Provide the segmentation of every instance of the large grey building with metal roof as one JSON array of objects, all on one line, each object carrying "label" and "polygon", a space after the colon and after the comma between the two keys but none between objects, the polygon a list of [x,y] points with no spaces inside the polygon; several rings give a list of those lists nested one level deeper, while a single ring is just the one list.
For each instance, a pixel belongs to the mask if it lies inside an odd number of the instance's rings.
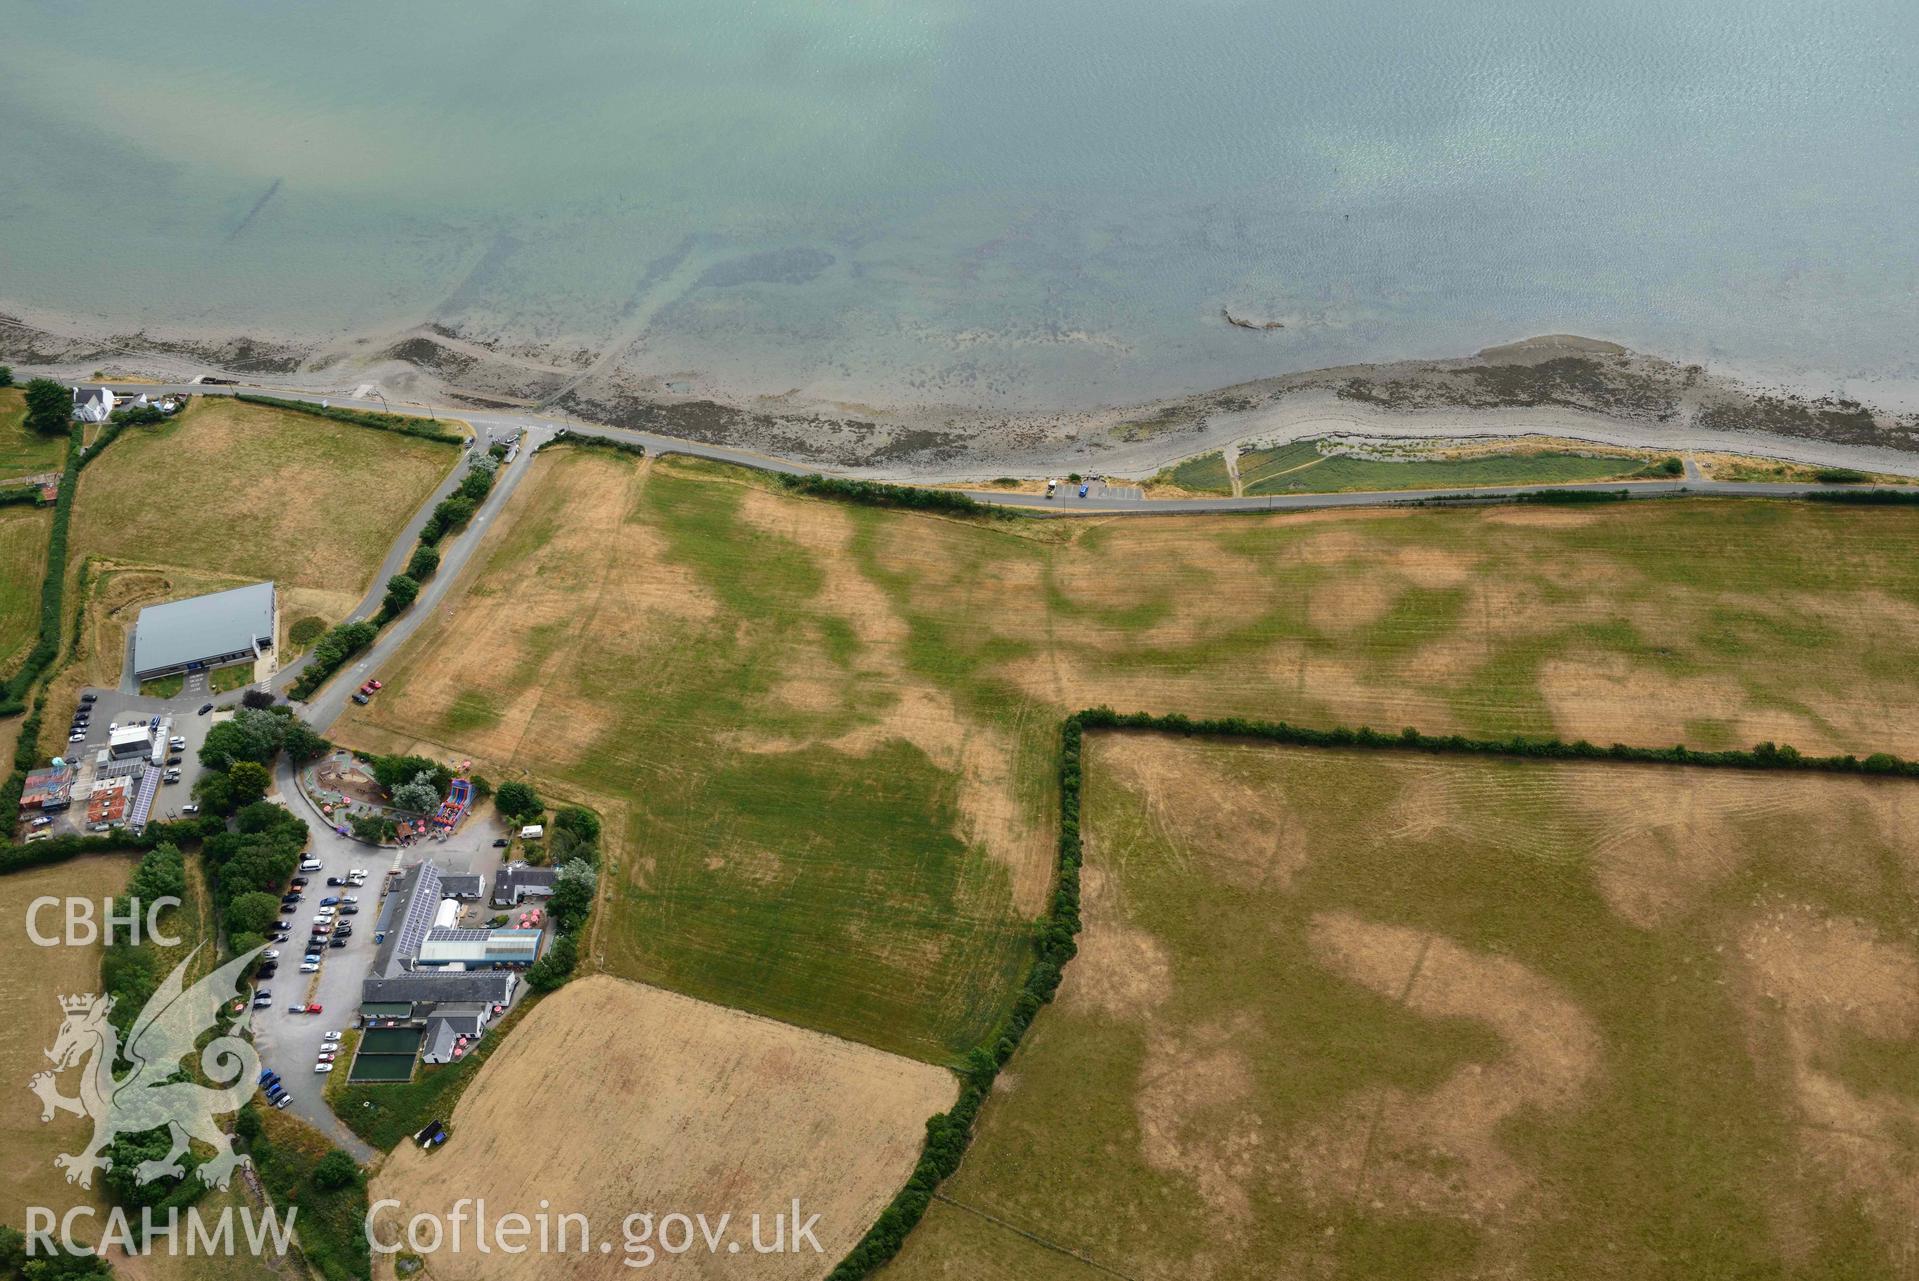
[{"label": "large grey building with metal roof", "polygon": [[136,678],[142,681],[179,672],[208,669],[254,659],[274,645],[276,613],[275,584],[268,582],[142,608],[135,626],[133,666]]}]

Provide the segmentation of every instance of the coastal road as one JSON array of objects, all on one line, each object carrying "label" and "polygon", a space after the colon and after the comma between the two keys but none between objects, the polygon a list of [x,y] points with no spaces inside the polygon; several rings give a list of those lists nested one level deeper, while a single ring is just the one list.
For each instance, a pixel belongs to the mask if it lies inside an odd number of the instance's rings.
[{"label": "coastal road", "polygon": [[[959,490],[981,503],[1044,515],[1158,516],[1208,512],[1285,511],[1378,506],[1438,501],[1492,502],[1516,499],[1546,491],[1623,491],[1638,499],[1681,495],[1796,498],[1841,487],[1812,484],[1713,481],[1705,478],[1691,462],[1681,480],[1520,485],[1474,488],[1289,494],[1253,497],[1098,499],[1079,500],[1065,485],[1057,498],[993,490]],[[518,430],[528,433],[528,446],[517,462],[523,464],[535,443],[561,432],[643,445],[651,455],[679,454],[789,475],[811,474],[822,468],[725,446],[598,424],[562,422],[536,412],[473,412],[449,407],[439,414],[468,421],[483,437],[489,432]],[[284,398],[383,412],[384,403],[334,395],[241,386],[118,384],[100,383],[115,390],[216,395],[255,391]],[[378,608],[386,575],[398,569],[385,569],[361,608],[367,614]],[[403,566],[418,526],[396,546],[387,561]],[[429,416],[409,408],[390,411],[416,417]],[[437,584],[451,577],[443,564]],[[1854,491],[1880,487],[1859,485],[1842,487]],[[415,518],[423,523],[431,504]]]}]

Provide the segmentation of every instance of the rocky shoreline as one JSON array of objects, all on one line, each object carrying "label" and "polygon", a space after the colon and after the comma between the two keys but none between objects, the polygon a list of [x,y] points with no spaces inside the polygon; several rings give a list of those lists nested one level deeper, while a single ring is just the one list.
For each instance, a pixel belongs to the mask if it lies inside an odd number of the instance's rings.
[{"label": "rocky shoreline", "polygon": [[363,383],[380,387],[395,403],[438,404],[566,417],[640,429],[891,479],[936,481],[1069,470],[1141,478],[1186,457],[1226,446],[1281,442],[1337,432],[1394,438],[1547,435],[1626,447],[1727,450],[1802,462],[1919,474],[1919,414],[1895,415],[1855,401],[1755,386],[1596,339],[1550,334],[1448,360],[1403,361],[1302,371],[1146,404],[1061,413],[991,414],[960,406],[879,406],[805,402],[793,395],[732,402],[675,390],[675,380],[634,376],[587,350],[508,349],[438,326],[305,348],[252,337],[208,338],[136,334],[91,338],[0,315],[0,362],[69,379],[100,377],[181,381],[204,373],[297,390],[347,392]]}]

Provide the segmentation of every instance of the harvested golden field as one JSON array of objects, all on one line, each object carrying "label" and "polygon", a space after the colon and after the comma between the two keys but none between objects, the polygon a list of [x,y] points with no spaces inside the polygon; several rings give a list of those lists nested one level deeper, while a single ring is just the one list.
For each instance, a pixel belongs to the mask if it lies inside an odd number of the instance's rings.
[{"label": "harvested golden field", "polygon": [[[33,900],[42,896],[83,897],[98,902],[123,891],[135,865],[130,856],[85,857],[49,867],[14,872],[0,878],[0,964],[13,979],[0,989],[0,1022],[9,1030],[0,1053],[1,1104],[0,1109],[0,1171],[0,1224],[23,1226],[25,1206],[45,1206],[57,1212],[81,1204],[104,1207],[98,1180],[90,1192],[69,1184],[53,1162],[56,1154],[81,1151],[91,1131],[91,1121],[64,1113],[42,1124],[40,1100],[27,1088],[31,1077],[51,1067],[45,1056],[63,1020],[60,996],[100,992],[101,946],[40,948],[27,935],[26,913]],[[60,909],[56,906],[38,919],[41,934],[60,934]],[[77,1073],[69,1072],[59,1084],[69,1097],[77,1090]]]},{"label": "harvested golden field", "polygon": [[1092,734],[1085,760],[1084,934],[1059,995],[1007,1066],[962,1168],[887,1278],[1341,1276],[1345,1277],[1898,1276],[1914,1248],[1911,1208],[1919,1194],[1919,943],[1919,786],[1912,781],[1321,751],[1127,734]]},{"label": "harvested golden field", "polygon": [[347,606],[364,592],[398,533],[461,456],[455,447],[221,397],[202,397],[161,427],[128,429],[83,473],[73,520],[74,558],[99,557],[124,565],[171,567],[246,581],[272,580],[287,587],[335,594]]},{"label": "harvested golden field", "polygon": [[1505,735],[1516,732],[1711,747],[1777,740],[1811,751],[1919,750],[1919,511],[1693,500],[1595,509],[1523,507],[1055,522],[959,519],[855,507],[792,496],[762,477],[674,458],[647,462],[559,447],[542,453],[448,602],[382,675],[389,687],[371,707],[350,710],[335,733],[361,746],[475,756],[490,777],[531,775],[556,793],[588,798],[615,819],[617,875],[595,937],[595,955],[610,971],[940,1062],[964,1053],[998,1020],[1029,954],[1025,933],[1050,881],[1057,721],[1086,705]]},{"label": "harvested golden field", "polygon": [[[711,1229],[725,1212],[733,1216],[713,1253],[695,1232],[693,1251],[652,1260],[669,1275],[720,1278],[822,1277],[859,1237],[913,1168],[927,1116],[952,1104],[957,1082],[942,1069],[611,977],[579,979],[538,1005],[486,1063],[447,1121],[451,1139],[430,1155],[404,1143],[389,1157],[370,1187],[372,1200],[399,1200],[375,1219],[382,1240],[391,1241],[415,1212],[446,1216],[460,1198],[484,1198],[490,1221],[511,1213],[537,1216],[584,1215],[593,1248],[580,1252],[584,1231],[574,1227],[568,1251],[517,1257],[447,1246],[426,1257],[434,1281],[518,1277],[603,1277],[622,1270],[597,1248],[610,1241],[613,1259],[643,1264],[642,1239],[629,1248],[623,1222],[630,1213],[705,1215]],[[822,1250],[762,1254],[753,1251],[752,1215],[761,1214],[760,1244],[772,1246],[774,1215],[789,1215],[796,1196]],[[651,1238],[652,1249],[677,1244],[676,1228]]]}]

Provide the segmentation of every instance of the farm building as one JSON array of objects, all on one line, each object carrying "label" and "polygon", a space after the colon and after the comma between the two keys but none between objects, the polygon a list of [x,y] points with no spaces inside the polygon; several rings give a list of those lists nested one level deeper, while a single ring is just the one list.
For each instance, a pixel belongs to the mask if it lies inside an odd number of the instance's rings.
[{"label": "farm building", "polygon": [[274,645],[277,602],[274,583],[262,583],[143,608],[137,620],[134,638],[134,666],[136,678],[146,680],[179,672],[188,672],[253,661]]},{"label": "farm building", "polygon": [[538,959],[542,930],[536,929],[435,928],[429,932],[416,960],[416,967],[442,967],[487,968],[498,966],[529,966]]},{"label": "farm building", "polygon": [[28,773],[21,797],[21,811],[42,812],[66,810],[71,803],[74,768],[71,763],[63,762],[44,769],[34,770]]},{"label": "farm building", "polygon": [[484,896],[484,877],[474,874],[442,874],[440,891],[443,897],[463,901],[477,901]]},{"label": "farm building", "polygon": [[496,879],[491,901],[492,907],[501,909],[515,907],[528,897],[548,897],[553,893],[558,874],[555,868],[533,867],[523,862],[515,862],[502,867]]}]

